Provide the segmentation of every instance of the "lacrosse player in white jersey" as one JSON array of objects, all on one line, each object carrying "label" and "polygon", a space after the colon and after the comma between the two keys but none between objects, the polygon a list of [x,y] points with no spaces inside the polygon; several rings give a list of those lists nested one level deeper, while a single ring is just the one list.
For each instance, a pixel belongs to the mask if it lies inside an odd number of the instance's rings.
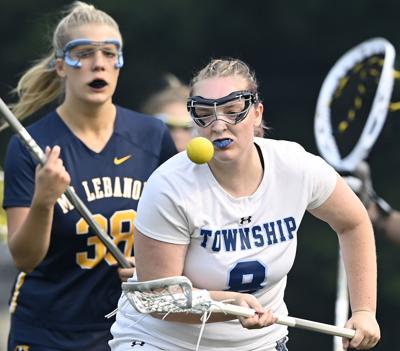
[{"label": "lacrosse player in white jersey", "polygon": [[368,349],[376,345],[380,337],[380,331],[375,317],[376,305],[376,260],[373,230],[366,211],[361,202],[337,173],[322,159],[307,152],[299,145],[292,142],[271,140],[254,137],[254,131],[262,121],[263,106],[258,96],[256,78],[247,65],[237,59],[214,59],[192,79],[188,109],[198,128],[198,133],[212,142],[215,150],[214,156],[208,163],[199,165],[191,162],[184,151],[166,162],[155,171],[147,183],[140,201],[136,220],[135,247],[137,278],[141,281],[181,275],[187,276],[196,288],[209,290],[212,299],[255,309],[257,313],[252,317],[235,317],[221,313],[211,313],[203,330],[199,315],[172,313],[165,316],[139,314],[122,295],[119,304],[116,321],[112,328],[113,339],[109,343],[113,351],[130,350],[194,350],[201,334],[200,350],[233,350],[240,351],[287,350],[287,327],[276,324],[275,314],[287,314],[284,297],[287,275],[293,265],[300,223],[306,210],[330,225],[338,235],[348,277],[352,314],[345,327],[357,330],[352,340],[343,338],[344,348]]}]

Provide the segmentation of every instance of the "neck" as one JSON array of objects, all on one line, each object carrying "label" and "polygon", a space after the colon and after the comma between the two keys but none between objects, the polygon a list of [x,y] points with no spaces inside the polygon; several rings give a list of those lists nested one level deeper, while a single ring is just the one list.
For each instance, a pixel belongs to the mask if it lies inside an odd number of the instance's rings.
[{"label": "neck", "polygon": [[57,111],[66,124],[72,129],[83,131],[89,130],[93,132],[100,131],[108,128],[114,124],[116,113],[116,107],[111,103],[95,105],[91,104],[68,103],[66,101],[58,107]]},{"label": "neck", "polygon": [[235,162],[223,163],[213,160],[210,163],[210,168],[214,176],[220,185],[230,194],[235,197],[250,196],[256,191],[262,180],[264,170],[263,169],[262,164],[254,143],[247,153],[243,153],[238,160],[235,160]]},{"label": "neck", "polygon": [[61,118],[71,131],[74,134],[91,149],[96,152],[100,152],[104,147],[112,135],[114,128],[114,124],[116,117],[116,107],[111,102],[106,104],[96,105],[91,105],[73,104],[65,102],[56,109]]}]

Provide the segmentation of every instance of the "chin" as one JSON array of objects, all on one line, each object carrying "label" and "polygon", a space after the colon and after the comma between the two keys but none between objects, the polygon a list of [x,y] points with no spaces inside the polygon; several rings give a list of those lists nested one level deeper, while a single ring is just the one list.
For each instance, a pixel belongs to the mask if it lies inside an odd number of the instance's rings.
[{"label": "chin", "polygon": [[107,103],[111,101],[112,100],[110,96],[106,96],[102,95],[104,96],[100,96],[92,97],[94,96],[89,97],[86,101],[91,104],[96,105],[102,105]]},{"label": "chin", "polygon": [[225,152],[220,153],[216,153],[214,157],[214,159],[218,161],[219,162],[224,163],[228,163],[234,161],[238,158],[238,157],[229,152],[223,151]]}]

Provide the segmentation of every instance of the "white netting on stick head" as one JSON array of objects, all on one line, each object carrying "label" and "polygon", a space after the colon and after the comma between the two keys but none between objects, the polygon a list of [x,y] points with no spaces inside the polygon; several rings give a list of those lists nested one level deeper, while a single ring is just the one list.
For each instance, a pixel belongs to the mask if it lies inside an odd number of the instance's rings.
[{"label": "white netting on stick head", "polygon": [[139,282],[133,282],[123,283],[122,288],[129,301],[139,313],[173,313],[188,312],[201,314],[211,309],[212,301],[207,290],[192,290],[192,286],[189,280],[184,277],[172,277],[170,278],[160,279],[143,283]]},{"label": "white netting on stick head", "polygon": [[146,314],[153,313],[165,313],[163,319],[167,317],[170,313],[189,313],[202,315],[201,319],[201,327],[195,350],[199,350],[201,340],[206,323],[212,312],[217,311],[224,312],[216,301],[212,300],[207,290],[193,290],[192,285],[189,279],[183,276],[172,277],[143,282],[132,282],[122,283],[122,289],[128,300],[131,304],[138,312]]}]

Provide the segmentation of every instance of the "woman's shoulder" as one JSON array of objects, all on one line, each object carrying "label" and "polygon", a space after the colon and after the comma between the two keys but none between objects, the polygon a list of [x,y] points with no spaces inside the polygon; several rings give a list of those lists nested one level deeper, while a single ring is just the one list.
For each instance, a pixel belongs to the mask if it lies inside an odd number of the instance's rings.
[{"label": "woman's shoulder", "polygon": [[268,153],[272,153],[278,155],[296,155],[301,154],[306,152],[303,146],[296,142],[292,141],[261,138],[255,138],[255,142],[259,145],[262,150]]},{"label": "woman's shoulder", "polygon": [[[30,136],[35,140],[35,142],[41,145],[43,143],[48,143],[45,145],[51,145],[52,141],[60,139],[60,134],[65,132],[65,131],[56,111],[51,111],[25,127]],[[17,135],[13,135],[10,141],[10,145],[21,142]]]},{"label": "woman's shoulder", "polygon": [[118,117],[121,121],[122,126],[130,126],[134,125],[136,127],[150,128],[155,129],[153,128],[161,129],[164,125],[162,121],[149,115],[142,113],[123,107],[116,105]]},{"label": "woman's shoulder", "polygon": [[58,124],[58,120],[59,118],[57,112],[54,110],[52,110],[28,125],[26,129],[31,132],[36,132],[48,127],[51,126]]},{"label": "woman's shoulder", "polygon": [[199,165],[192,162],[188,157],[186,151],[182,151],[170,158],[157,168],[150,177],[148,183],[161,182],[164,184],[179,184],[180,186],[189,188],[194,187],[199,183],[199,180],[207,176],[208,164],[203,164]]},{"label": "woman's shoulder", "polygon": [[285,172],[294,172],[296,173],[302,170],[312,169],[319,166],[320,164],[325,162],[321,158],[306,150],[303,146],[296,142],[284,140],[262,139],[255,142],[259,144],[266,163],[278,171],[285,170]]},{"label": "woman's shoulder", "polygon": [[191,162],[187,155],[186,150],[178,153],[170,158],[157,168],[157,170],[153,173],[157,173],[160,176],[167,176],[167,177],[172,175],[186,177],[186,174],[192,173],[197,171],[195,170],[201,167],[207,167],[207,165],[198,165]]},{"label": "woman's shoulder", "polygon": [[117,106],[117,120],[115,128],[115,132],[128,138],[133,141],[142,145],[158,145],[161,141],[166,133],[168,133],[168,129],[163,122],[154,117],[119,106]]}]

